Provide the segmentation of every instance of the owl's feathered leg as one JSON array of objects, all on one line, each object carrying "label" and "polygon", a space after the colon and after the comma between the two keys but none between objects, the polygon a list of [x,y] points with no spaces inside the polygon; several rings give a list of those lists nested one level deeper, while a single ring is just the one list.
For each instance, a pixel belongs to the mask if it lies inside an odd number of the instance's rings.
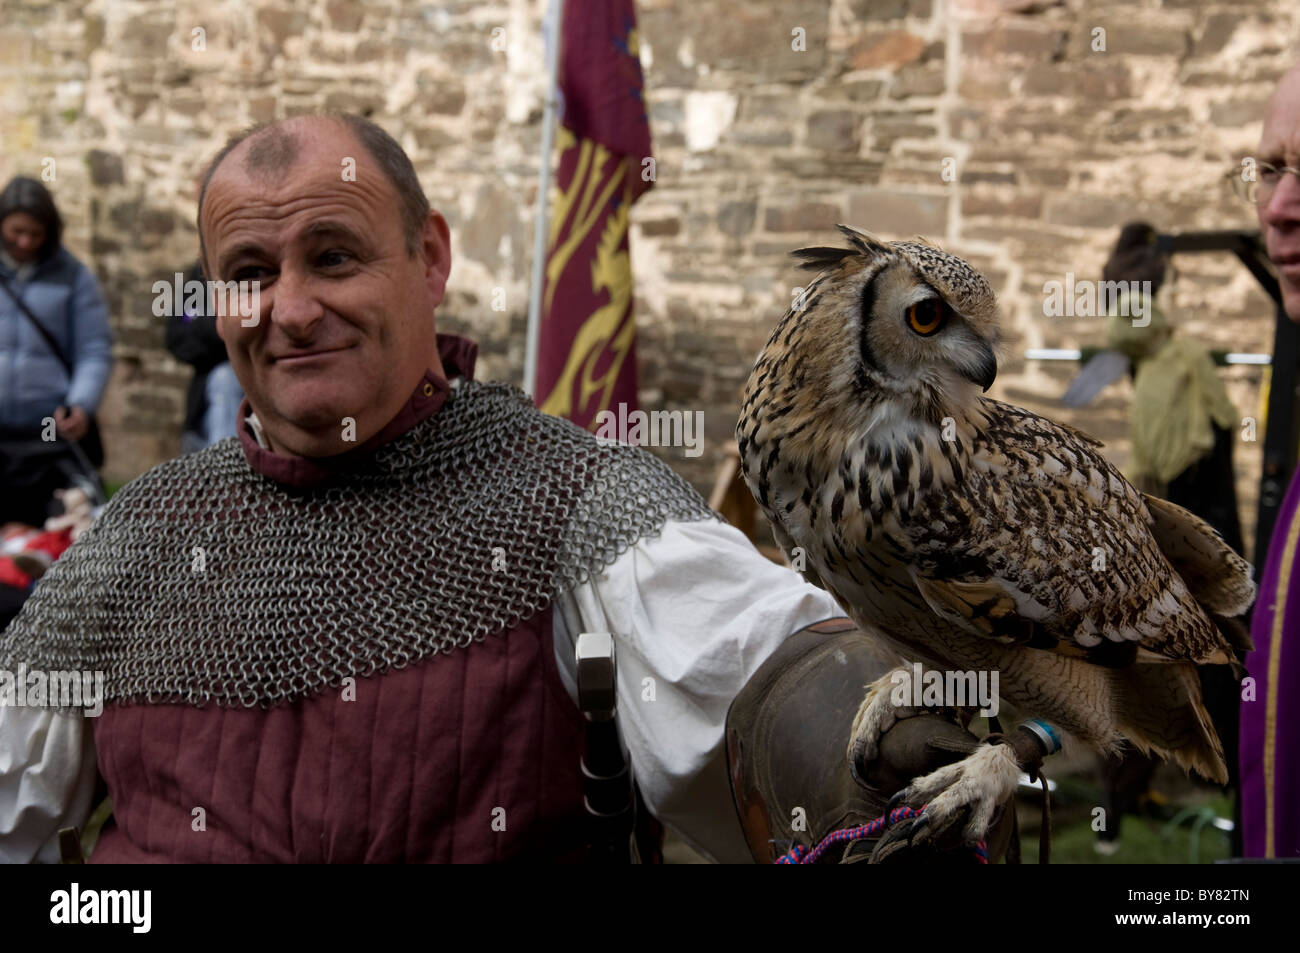
[{"label": "owl's feathered leg", "polygon": [[879,740],[897,721],[926,710],[927,706],[920,705],[920,686],[923,672],[917,664],[898,666],[867,686],[867,693],[852,723],[847,750],[849,764],[855,766],[875,759],[879,752]]}]

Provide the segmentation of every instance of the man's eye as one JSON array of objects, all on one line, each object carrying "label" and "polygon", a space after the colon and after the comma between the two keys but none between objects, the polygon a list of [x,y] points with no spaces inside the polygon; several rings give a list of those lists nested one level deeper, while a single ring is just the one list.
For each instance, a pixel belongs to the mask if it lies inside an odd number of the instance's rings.
[{"label": "man's eye", "polygon": [[335,267],[349,261],[352,257],[348,252],[340,250],[332,250],[321,255],[318,259],[319,264],[324,267]]},{"label": "man's eye", "polygon": [[1276,181],[1281,174],[1281,170],[1277,167],[1269,163],[1262,162],[1258,164],[1259,175],[1260,181]]},{"label": "man's eye", "polygon": [[263,275],[267,274],[267,269],[259,265],[248,265],[237,268],[232,275],[232,280],[239,281],[246,281],[259,280]]}]

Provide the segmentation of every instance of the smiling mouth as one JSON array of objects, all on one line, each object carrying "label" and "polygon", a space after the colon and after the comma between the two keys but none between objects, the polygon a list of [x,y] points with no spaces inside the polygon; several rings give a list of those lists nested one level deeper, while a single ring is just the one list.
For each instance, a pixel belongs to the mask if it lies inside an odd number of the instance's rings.
[{"label": "smiling mouth", "polygon": [[272,364],[291,364],[304,363],[339,353],[347,349],[346,347],[327,349],[320,349],[309,351],[293,352],[272,358]]}]

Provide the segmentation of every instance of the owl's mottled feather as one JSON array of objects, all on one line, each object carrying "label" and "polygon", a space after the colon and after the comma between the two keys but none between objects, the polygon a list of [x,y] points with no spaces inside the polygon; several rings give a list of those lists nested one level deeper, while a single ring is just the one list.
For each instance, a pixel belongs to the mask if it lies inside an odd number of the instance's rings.
[{"label": "owl's mottled feather", "polygon": [[[913,571],[917,579],[977,583],[1014,603],[1013,619],[1032,623],[1015,636],[996,635],[1007,619],[988,615],[982,605],[953,590],[942,604],[927,600],[936,613],[961,607],[966,631],[1056,649],[1056,643],[1085,650],[1084,657],[1105,664],[1117,658],[1132,662],[1138,648],[1167,659],[1223,662],[1223,638],[1198,605],[1150,532],[1151,516],[1143,498],[1093,446],[1052,422],[1019,408],[980,397],[973,416],[982,422],[969,449],[955,445],[953,454],[970,462],[965,478],[951,493],[919,493],[915,505],[898,516],[913,553]],[[826,527],[834,534],[845,527]],[[1135,651],[1112,651],[1115,646]]]},{"label": "owl's mottled feather", "polygon": [[809,572],[864,626],[888,640],[906,657],[943,669],[998,669],[1002,695],[1025,713],[1038,715],[1105,751],[1124,738],[1220,782],[1227,779],[1221,746],[1201,702],[1195,665],[1234,662],[1233,643],[1244,648],[1238,626],[1231,644],[1211,618],[1240,616],[1255,596],[1247,565],[1204,522],[1175,505],[1142,496],[1102,455],[1100,443],[1068,427],[982,395],[996,370],[997,304],[987,281],[966,262],[922,241],[885,243],[843,226],[850,249],[807,249],[798,256],[822,272],[774,330],[749,379],[737,432],[746,479],[787,552],[802,548]]}]

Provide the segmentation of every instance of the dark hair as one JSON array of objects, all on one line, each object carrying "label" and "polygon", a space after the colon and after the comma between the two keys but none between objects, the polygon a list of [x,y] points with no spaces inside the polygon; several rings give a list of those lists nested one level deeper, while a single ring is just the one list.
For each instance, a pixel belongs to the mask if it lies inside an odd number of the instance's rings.
[{"label": "dark hair", "polygon": [[[431,210],[410,159],[399,144],[381,127],[365,118],[349,113],[328,113],[321,116],[346,126],[380,168],[393,186],[399,199],[406,250],[411,257],[418,254],[422,232]],[[203,176],[196,219],[199,230],[201,256],[206,258],[201,225],[201,212],[211,178],[224,159],[249,137],[269,137],[265,144],[255,143],[248,158],[251,167],[271,173],[284,173],[296,161],[299,151],[296,137],[281,126],[289,120],[277,120],[252,126],[231,138],[216,155]]]},{"label": "dark hair", "polygon": [[1103,281],[1150,281],[1152,294],[1159,290],[1165,277],[1167,258],[1156,249],[1157,232],[1148,222],[1130,222],[1123,227],[1108,261],[1103,265]]},{"label": "dark hair", "polygon": [[0,194],[0,222],[13,213],[24,212],[36,219],[45,229],[45,240],[37,254],[38,260],[43,261],[51,257],[60,247],[63,225],[61,217],[50,193],[39,180],[17,175],[8,183]]}]

